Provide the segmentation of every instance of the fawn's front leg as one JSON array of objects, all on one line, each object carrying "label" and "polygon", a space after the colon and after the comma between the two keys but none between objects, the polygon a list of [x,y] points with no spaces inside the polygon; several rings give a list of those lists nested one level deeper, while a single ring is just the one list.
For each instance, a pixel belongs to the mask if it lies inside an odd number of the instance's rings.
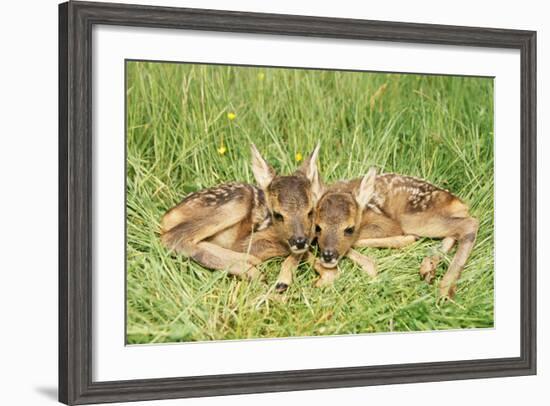
[{"label": "fawn's front leg", "polygon": [[288,246],[284,243],[280,242],[276,233],[272,228],[268,228],[252,235],[249,240],[245,244],[248,252],[263,261],[273,257],[287,256],[282,264],[280,272],[275,286],[275,290],[280,293],[284,292],[289,287],[292,282],[294,270],[298,267],[303,255],[291,255]]},{"label": "fawn's front leg", "polygon": [[323,267],[320,261],[310,252],[308,251],[306,259],[309,264],[314,267],[315,271],[319,274],[319,278],[316,281],[314,285],[316,287],[323,287],[332,285],[339,276],[340,272],[338,266],[331,268],[327,268]]},{"label": "fawn's front leg", "polygon": [[333,285],[336,279],[340,276],[340,272],[337,265],[335,268],[329,269],[325,268],[319,263],[318,265],[314,265],[315,269],[319,274],[320,276],[317,280],[314,285],[316,287],[324,287]]},{"label": "fawn's front leg", "polygon": [[373,277],[377,276],[376,264],[371,259],[364,255],[356,251],[357,250],[350,249],[346,255],[350,259],[362,268],[362,270],[370,276]]},{"label": "fawn's front leg", "polygon": [[280,273],[279,273],[275,287],[275,290],[280,293],[286,291],[292,282],[294,272],[297,268],[299,264],[302,259],[303,255],[289,255],[282,264]]}]

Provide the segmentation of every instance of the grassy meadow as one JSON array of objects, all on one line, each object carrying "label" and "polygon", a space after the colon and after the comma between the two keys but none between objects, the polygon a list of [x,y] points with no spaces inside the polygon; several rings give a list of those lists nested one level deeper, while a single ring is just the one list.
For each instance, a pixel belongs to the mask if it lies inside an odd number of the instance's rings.
[{"label": "grassy meadow", "polygon": [[[127,340],[129,344],[427,330],[492,327],[494,305],[493,206],[493,79],[437,76],[137,62],[127,62],[127,193]],[[361,176],[373,165],[381,172],[395,172],[424,178],[455,193],[470,205],[472,215],[481,221],[477,242],[459,282],[455,300],[441,305],[437,299],[437,285],[455,251],[451,252],[439,266],[435,284],[429,285],[420,280],[418,269],[423,257],[439,246],[440,240],[423,239],[402,250],[365,248],[360,250],[377,261],[379,275],[372,280],[347,258],[340,261],[341,276],[332,287],[321,289],[312,287],[317,275],[308,265],[300,265],[293,285],[283,294],[274,293],[274,284],[283,259],[277,258],[262,264],[265,282],[248,282],[206,269],[184,257],[172,257],[159,242],[159,221],[164,212],[190,192],[230,181],[254,182],[250,166],[249,143],[253,142],[279,173],[290,174],[320,139],[319,169],[326,182]]]}]

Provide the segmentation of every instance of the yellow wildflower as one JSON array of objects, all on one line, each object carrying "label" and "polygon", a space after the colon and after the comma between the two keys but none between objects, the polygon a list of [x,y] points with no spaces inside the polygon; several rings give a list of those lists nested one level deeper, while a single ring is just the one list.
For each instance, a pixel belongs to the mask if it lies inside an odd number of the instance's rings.
[{"label": "yellow wildflower", "polygon": [[234,112],[231,112],[227,113],[227,118],[231,121],[232,121],[236,118],[236,114]]},{"label": "yellow wildflower", "polygon": [[225,146],[223,145],[221,145],[217,150],[220,155],[223,156],[226,152],[227,150]]},{"label": "yellow wildflower", "polygon": [[259,72],[257,76],[260,81],[264,80],[265,76],[266,75],[262,72]]},{"label": "yellow wildflower", "polygon": [[301,153],[299,151],[297,154],[296,152],[295,158],[296,162],[298,162],[302,161],[303,157]]}]

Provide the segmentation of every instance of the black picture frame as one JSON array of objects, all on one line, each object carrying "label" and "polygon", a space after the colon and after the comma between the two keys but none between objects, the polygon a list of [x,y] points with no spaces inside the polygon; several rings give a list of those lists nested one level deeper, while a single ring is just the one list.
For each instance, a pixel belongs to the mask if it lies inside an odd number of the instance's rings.
[{"label": "black picture frame", "polygon": [[[81,404],[285,391],[510,376],[536,374],[536,32],[532,31],[450,26],[256,13],[81,2],[70,2],[59,5],[59,401],[68,404]],[[521,355],[516,358],[485,359],[376,366],[285,371],[158,379],[98,382],[92,380],[92,177],[92,75],[92,27],[96,24],[266,34],[482,47],[519,49],[521,57],[521,271]]]}]

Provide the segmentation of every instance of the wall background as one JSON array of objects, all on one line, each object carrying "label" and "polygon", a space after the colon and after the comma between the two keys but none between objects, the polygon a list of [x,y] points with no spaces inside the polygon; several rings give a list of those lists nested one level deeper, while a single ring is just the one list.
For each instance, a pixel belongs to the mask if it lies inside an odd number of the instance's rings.
[{"label": "wall background", "polygon": [[[57,361],[57,0],[9,2],[2,7],[0,82],[0,191],[0,254],[0,370],[2,378],[1,403],[11,405],[47,405],[56,403]],[[544,345],[548,338],[550,298],[544,293],[550,279],[543,271],[550,265],[548,252],[549,232],[542,228],[548,224],[550,216],[542,211],[550,204],[550,192],[543,184],[550,171],[550,164],[542,160],[542,153],[548,150],[550,142],[544,136],[550,124],[547,113],[550,103],[548,73],[550,69],[550,21],[545,3],[529,0],[518,2],[465,0],[451,3],[423,0],[414,1],[392,0],[381,2],[286,0],[234,0],[230,3],[219,0],[135,0],[126,2],[162,5],[384,20],[538,30],[538,107],[539,261],[538,293],[539,374],[535,377],[511,378],[285,393],[139,403],[146,405],[268,405],[309,403],[320,404],[406,403],[410,405],[463,405],[468,402],[510,405],[520,403],[543,404],[543,398],[548,396],[550,381],[550,354]]]}]

